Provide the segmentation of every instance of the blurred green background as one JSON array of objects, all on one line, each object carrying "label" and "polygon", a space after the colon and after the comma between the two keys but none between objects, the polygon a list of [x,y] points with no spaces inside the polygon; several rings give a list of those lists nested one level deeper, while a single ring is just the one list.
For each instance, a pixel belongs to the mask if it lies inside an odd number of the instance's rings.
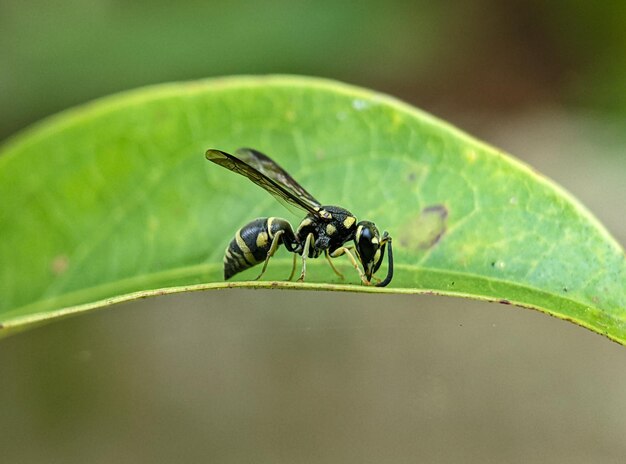
[{"label": "blurred green background", "polygon": [[[579,327],[526,310],[447,298],[264,291],[224,291],[147,300],[48,325],[0,342],[0,454],[3,462],[448,462],[622,462],[626,453],[626,349]],[[235,74],[298,73],[334,78],[396,95],[521,158],[564,186],[587,205],[622,244],[626,243],[626,3],[573,1],[360,1],[181,1],[61,0],[56,2],[0,0],[0,141],[51,113],[118,91],[154,83]]]}]

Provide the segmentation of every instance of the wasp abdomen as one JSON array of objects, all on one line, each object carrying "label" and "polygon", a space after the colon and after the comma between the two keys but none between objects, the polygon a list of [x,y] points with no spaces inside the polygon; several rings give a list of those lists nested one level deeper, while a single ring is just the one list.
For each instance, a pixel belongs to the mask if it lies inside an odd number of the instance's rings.
[{"label": "wasp abdomen", "polygon": [[293,231],[288,221],[278,218],[271,217],[256,219],[244,226],[236,232],[235,236],[226,249],[224,259],[224,278],[229,279],[234,275],[266,260],[271,250],[272,244],[278,232],[282,231],[278,236],[276,246],[284,243],[290,252],[297,246]]}]

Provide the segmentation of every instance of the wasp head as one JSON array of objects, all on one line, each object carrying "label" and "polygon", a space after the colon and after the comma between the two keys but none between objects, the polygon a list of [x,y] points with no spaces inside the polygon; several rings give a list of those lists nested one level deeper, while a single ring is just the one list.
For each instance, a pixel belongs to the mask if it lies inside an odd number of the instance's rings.
[{"label": "wasp head", "polygon": [[382,238],[375,224],[369,221],[361,221],[357,224],[357,228],[354,240],[355,242],[357,255],[363,266],[365,275],[369,282],[373,274],[377,271],[381,264],[385,253],[385,246],[388,240],[388,234],[385,232]]}]

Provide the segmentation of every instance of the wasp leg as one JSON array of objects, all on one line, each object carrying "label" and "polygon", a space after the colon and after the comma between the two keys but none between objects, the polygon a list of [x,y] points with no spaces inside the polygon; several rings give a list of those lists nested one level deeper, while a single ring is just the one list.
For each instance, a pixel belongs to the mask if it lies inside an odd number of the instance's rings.
[{"label": "wasp leg", "polygon": [[334,265],[327,250],[325,250],[325,256],[329,264],[335,273],[343,280],[345,277]]},{"label": "wasp leg", "polygon": [[265,272],[269,261],[272,256],[273,256],[279,245],[279,240],[281,236],[284,232],[283,230],[279,230],[274,236],[272,242],[265,259],[263,267],[260,274],[254,280],[259,280]]},{"label": "wasp leg", "polygon": [[297,256],[296,253],[293,253],[293,262],[291,272],[288,278],[289,281],[291,281],[294,275],[296,267],[296,260]]},{"label": "wasp leg", "polygon": [[300,277],[298,278],[298,282],[303,282],[305,277],[306,271],[306,259],[308,255],[309,249],[311,245],[311,242],[313,238],[313,234],[309,233],[305,241],[302,254],[302,269]]},{"label": "wasp leg", "polygon": [[331,257],[338,257],[344,254],[348,256],[353,266],[358,272],[362,282],[366,285],[372,285],[367,279],[365,275],[359,266],[357,261],[353,255],[347,247],[340,247],[330,254]]}]

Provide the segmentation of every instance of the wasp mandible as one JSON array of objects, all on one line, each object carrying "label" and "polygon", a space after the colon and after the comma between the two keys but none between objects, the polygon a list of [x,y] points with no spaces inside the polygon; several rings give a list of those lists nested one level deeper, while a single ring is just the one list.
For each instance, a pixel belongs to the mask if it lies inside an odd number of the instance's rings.
[{"label": "wasp mandible", "polygon": [[[334,272],[343,279],[342,274],[336,269],[331,259],[346,254],[364,284],[371,285],[373,274],[379,269],[388,246],[388,274],[384,280],[378,282],[376,286],[383,287],[389,284],[393,276],[392,240],[386,231],[381,236],[373,221],[358,221],[351,212],[338,206],[324,206],[293,179],[288,173],[269,157],[252,148],[239,148],[234,155],[215,149],[208,149],[205,156],[208,160],[247,178],[271,194],[280,201],[304,210],[307,214],[295,231],[287,220],[275,217],[258,218],[239,229],[226,249],[224,259],[224,279],[229,279],[234,275],[255,265],[263,263],[262,271],[256,279],[260,278],[266,270],[269,261],[281,244],[295,256],[289,281],[293,278],[297,255],[302,256],[302,269],[298,281],[303,281],[306,274],[306,258],[318,258],[323,253]],[[345,246],[352,239],[355,246]],[[359,261],[364,269],[359,268]]]}]

